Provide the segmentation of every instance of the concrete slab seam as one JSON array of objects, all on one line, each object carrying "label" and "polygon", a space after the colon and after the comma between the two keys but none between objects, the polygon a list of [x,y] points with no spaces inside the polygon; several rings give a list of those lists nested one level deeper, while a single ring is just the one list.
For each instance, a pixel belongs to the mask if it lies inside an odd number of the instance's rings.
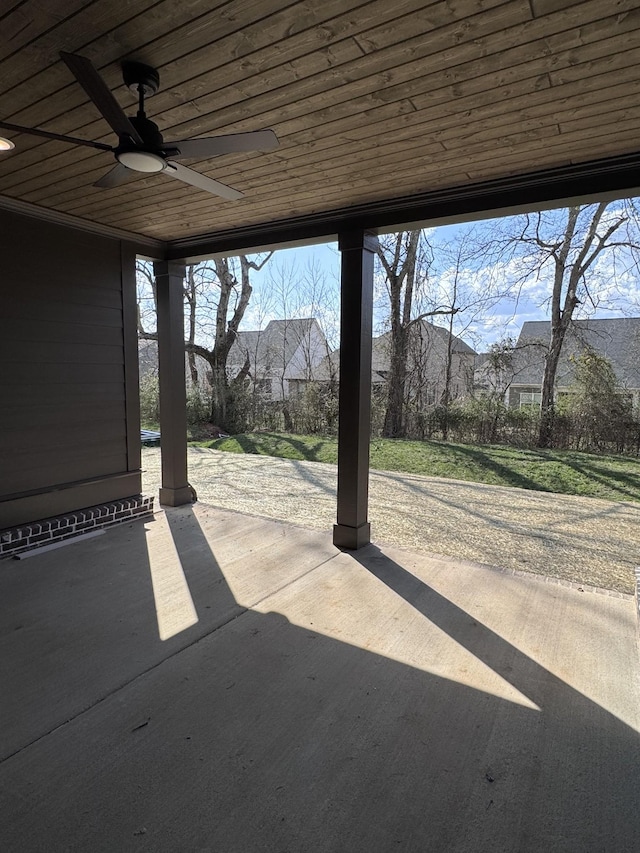
[{"label": "concrete slab seam", "polygon": [[252,609],[264,603],[269,599],[295,584],[323,566],[337,558],[342,552],[338,552],[322,561],[296,577],[270,592],[262,598],[255,601],[247,605],[247,609]]},{"label": "concrete slab seam", "polygon": [[39,735],[29,742],[5,756],[0,758],[0,765],[24,751],[50,735],[76,720],[102,703],[136,682],[141,678],[152,672],[202,641],[207,639],[224,627],[252,610],[247,607],[240,607],[240,610],[228,619],[167,656],[137,674],[132,678],[117,685],[111,690],[99,697],[72,716],[43,733]]}]

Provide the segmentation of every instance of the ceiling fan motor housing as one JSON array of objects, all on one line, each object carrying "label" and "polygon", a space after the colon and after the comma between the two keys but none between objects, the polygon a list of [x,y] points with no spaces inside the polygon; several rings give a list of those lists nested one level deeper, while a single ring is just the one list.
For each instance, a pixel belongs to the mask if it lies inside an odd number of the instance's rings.
[{"label": "ceiling fan motor housing", "polygon": [[144,116],[138,115],[134,116],[128,116],[129,120],[144,142],[145,148],[152,150],[162,149],[163,143],[163,137],[159,130],[158,126],[152,121]]},{"label": "ceiling fan motor housing", "polygon": [[156,69],[143,63],[132,61],[122,63],[123,80],[126,86],[136,95],[139,93],[139,87],[142,87],[143,93],[146,97],[154,95],[158,91],[159,85],[159,75]]}]

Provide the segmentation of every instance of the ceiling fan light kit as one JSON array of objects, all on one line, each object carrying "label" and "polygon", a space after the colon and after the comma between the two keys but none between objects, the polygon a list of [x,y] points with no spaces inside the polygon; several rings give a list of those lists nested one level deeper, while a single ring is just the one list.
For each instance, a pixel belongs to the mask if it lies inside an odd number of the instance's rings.
[{"label": "ceiling fan light kit", "polygon": [[[118,146],[113,146],[54,133],[35,128],[27,128],[0,121],[0,127],[59,141],[87,146],[112,152],[117,162],[115,166],[93,185],[102,188],[114,188],[140,175],[159,173],[231,201],[244,197],[241,192],[174,161],[189,158],[207,159],[229,153],[273,150],[279,146],[278,140],[273,130],[266,130],[165,143],[157,125],[145,116],[144,99],[155,94],[159,87],[159,75],[155,68],[139,62],[124,62],[122,68],[125,85],[138,96],[138,110],[135,116],[128,118],[89,59],[61,51],[60,56],[106,121],[118,136]],[[14,148],[14,142],[0,138],[0,151]]]},{"label": "ceiling fan light kit", "polygon": [[167,164],[163,157],[157,154],[137,149],[132,150],[125,150],[120,152],[116,152],[116,158],[118,162],[127,168],[136,171],[144,173],[156,173],[164,170]]}]

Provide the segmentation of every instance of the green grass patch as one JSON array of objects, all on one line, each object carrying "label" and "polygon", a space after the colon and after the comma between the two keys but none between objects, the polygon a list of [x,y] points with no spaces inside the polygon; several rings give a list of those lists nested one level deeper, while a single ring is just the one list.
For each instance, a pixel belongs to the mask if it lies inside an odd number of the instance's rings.
[{"label": "green grass patch", "polygon": [[[477,446],[431,441],[424,442],[373,438],[371,445],[371,465],[373,469],[402,472],[573,495],[588,496],[618,501],[640,501],[640,459],[620,456],[607,456],[550,450],[523,450],[502,446]],[[337,464],[337,439],[333,437],[306,436],[277,433],[249,433],[195,444],[227,452],[255,454],[300,460]]]}]

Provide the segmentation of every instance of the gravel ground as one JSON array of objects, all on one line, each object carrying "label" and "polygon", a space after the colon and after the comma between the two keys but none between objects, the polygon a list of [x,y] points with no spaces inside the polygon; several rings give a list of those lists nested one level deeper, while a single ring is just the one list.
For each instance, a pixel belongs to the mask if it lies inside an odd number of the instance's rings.
[{"label": "gravel ground", "polygon": [[[373,471],[370,478],[370,516],[373,540],[418,551],[480,562],[503,568],[526,571],[625,593],[634,591],[634,568],[640,564],[640,503],[615,502],[405,474]],[[226,453],[209,449],[188,448],[189,479],[202,503],[318,529],[330,529],[335,521],[336,466],[319,463]],[[146,493],[157,493],[160,483],[160,448],[143,448],[143,488]]]}]

